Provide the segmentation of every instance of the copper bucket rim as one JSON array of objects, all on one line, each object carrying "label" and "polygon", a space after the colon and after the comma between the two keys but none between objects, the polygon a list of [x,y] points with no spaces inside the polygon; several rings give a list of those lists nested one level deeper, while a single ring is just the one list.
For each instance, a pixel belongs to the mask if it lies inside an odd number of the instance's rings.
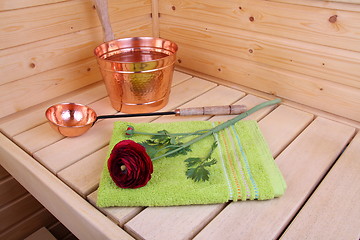
[{"label": "copper bucket rim", "polygon": [[[99,45],[94,49],[94,53],[96,57],[101,59],[101,61],[109,62],[114,63],[125,63],[123,64],[130,63],[134,63],[132,62],[116,61],[107,59],[101,57],[108,52],[105,52],[101,55],[99,55],[97,50],[101,49],[101,46],[108,45],[109,45],[113,42],[118,42],[134,40],[160,40],[165,42],[169,42],[173,46],[171,50],[157,47],[149,46],[142,46],[132,47],[142,49],[143,48],[159,49],[166,50],[172,54],[167,54],[167,56],[150,61],[136,61],[136,63],[146,63],[153,62],[172,57],[174,57],[178,50],[178,45],[174,42],[170,40],[164,38],[156,37],[129,37],[127,38],[123,38],[115,39],[110,41],[104,42]],[[131,48],[131,47],[125,47],[123,48],[119,48],[116,50]]]}]

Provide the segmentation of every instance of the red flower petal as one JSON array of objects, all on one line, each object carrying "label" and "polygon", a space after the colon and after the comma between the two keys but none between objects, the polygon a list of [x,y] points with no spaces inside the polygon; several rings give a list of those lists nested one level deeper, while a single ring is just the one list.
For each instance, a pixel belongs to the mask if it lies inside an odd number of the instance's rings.
[{"label": "red flower petal", "polygon": [[[146,152],[145,148],[141,145],[131,140],[123,140],[115,145],[113,149],[108,160],[108,169],[111,177],[114,182],[118,186],[122,188],[138,188],[146,185],[151,178],[151,174],[153,173],[153,167],[151,159]],[[123,167],[126,170],[122,170]]]}]

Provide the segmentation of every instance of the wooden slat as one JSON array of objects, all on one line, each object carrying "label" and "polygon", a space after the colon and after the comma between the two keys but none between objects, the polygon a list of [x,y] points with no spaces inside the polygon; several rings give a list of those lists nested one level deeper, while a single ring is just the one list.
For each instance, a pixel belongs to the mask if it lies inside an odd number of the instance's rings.
[{"label": "wooden slat", "polygon": [[[31,129],[18,135],[14,136],[14,141],[25,150],[29,153],[32,154],[37,151],[60,140],[64,138],[61,134],[53,130],[48,122],[42,124],[37,127]],[[117,112],[111,106],[110,101],[108,97],[99,100],[87,105],[90,107],[99,115],[111,114],[115,114]],[[30,141],[33,139],[39,139],[36,141]]]},{"label": "wooden slat", "polygon": [[[328,46],[358,51],[360,50],[358,33],[360,26],[360,15],[356,12],[328,9],[308,6],[296,5],[292,5],[281,3],[258,0],[238,2],[234,1],[222,1],[221,4],[216,0],[179,1],[167,0],[160,3],[160,13],[190,19],[239,28],[246,30],[264,33]],[[337,21],[330,23],[329,18],[337,14]]]},{"label": "wooden slat", "polygon": [[246,31],[229,26],[222,26],[205,22],[195,21],[165,15],[161,17],[161,36],[168,39],[172,39],[176,42],[207,49],[215,52],[222,53],[283,69],[289,70],[319,78],[324,79],[359,88],[360,86],[360,74],[358,70],[360,62],[360,52],[356,52],[323,46],[316,44],[310,44],[302,41],[298,41],[277,37],[271,35]]},{"label": "wooden slat", "polygon": [[13,240],[23,239],[35,231],[40,227],[38,226],[48,226],[55,223],[57,221],[56,219],[50,212],[43,208],[43,209],[38,212],[30,217],[19,223],[6,230],[6,231],[0,234],[0,239]]},{"label": "wooden slat", "polygon": [[[196,98],[179,107],[192,107],[208,105],[215,105],[230,104],[237,100],[245,94],[241,92],[230,88],[219,86],[212,89]],[[132,208],[127,208],[115,207],[113,208],[107,208],[99,209],[115,221],[121,226],[127,222],[138,213],[143,209],[138,207]],[[153,122],[185,121],[199,121],[208,119],[211,116],[188,116],[184,117],[168,116],[163,116],[159,118],[154,120]],[[66,177],[66,182],[76,182],[71,179],[71,173],[79,172],[80,166],[74,166],[75,164],[60,172],[59,174]],[[88,198],[95,206],[97,195],[97,191],[88,196]],[[100,168],[96,178],[95,176],[90,177],[88,174],[85,178],[94,178],[98,180],[105,160],[102,160],[101,168]],[[215,209],[212,213],[216,213],[219,210]],[[79,185],[80,181],[77,181],[76,185]],[[98,181],[95,183],[98,184]],[[218,97],[222,96],[222,98]]]},{"label": "wooden slat", "polygon": [[[64,137],[55,131],[51,130],[49,125],[47,122],[15,136],[14,139],[21,147],[31,154],[45,147],[62,139]],[[87,104],[85,97],[79,98],[75,101],[74,95],[71,100],[79,103],[86,104],[93,108],[98,115],[115,114],[116,112],[111,106],[108,98],[105,98],[90,104]],[[175,70],[172,84],[173,86],[191,78],[191,76],[187,74],[176,71]],[[36,141],[30,141],[35,138],[39,140]],[[103,95],[96,92],[93,94],[99,95]],[[99,91],[103,92],[103,87]],[[18,129],[17,124],[14,128]],[[88,95],[93,96],[90,92]]]},{"label": "wooden slat", "polygon": [[[223,86],[218,86],[190,101],[178,107],[180,108],[185,108],[196,107],[211,106],[230,105],[237,101],[241,98],[246,94],[240,91]],[[153,121],[156,122],[164,122],[185,121],[203,121],[208,119],[212,116],[204,115],[198,116],[163,116]]]},{"label": "wooden slat", "polygon": [[[106,119],[108,120],[101,121],[95,124],[88,132],[81,136],[74,138],[66,138],[39,151],[34,154],[35,157],[51,171],[55,173],[95,151],[105,146],[108,142],[111,136],[113,123],[117,119]],[[162,110],[171,110],[183,103],[194,98],[202,93],[207,91],[216,86],[216,84],[196,78],[192,78],[172,88],[168,105]],[[145,117],[141,117],[139,118],[135,118],[127,119],[130,121],[149,121],[151,118]],[[66,151],[61,150],[66,148]]]},{"label": "wooden slat", "polygon": [[46,110],[50,105],[55,104],[61,102],[75,102],[84,104],[88,104],[97,100],[105,97],[107,94],[105,87],[102,82],[73,92],[69,94],[58,97],[35,106],[35,107],[27,111],[26,110],[5,118],[3,120],[0,124],[0,128],[7,136],[11,137],[42,124],[47,121],[44,114]]},{"label": "wooden slat", "polygon": [[360,235],[360,220],[359,216],[360,210],[360,177],[359,173],[360,165],[360,134],[357,135],[337,162],[305,205],[282,237],[281,239],[358,239]]},{"label": "wooden slat", "polygon": [[56,238],[44,227],[41,228],[29,236],[24,239],[25,240],[56,240]]},{"label": "wooden slat", "polygon": [[[266,101],[266,99],[262,98],[252,95],[246,95],[245,97],[234,103],[235,104],[243,105],[247,106],[247,109],[251,109],[253,107]],[[254,120],[258,121],[261,119],[273,110],[277,106],[270,106],[266,108],[264,108],[244,118],[244,120]],[[232,116],[229,115],[225,116],[215,116],[209,119],[212,121],[217,121],[224,122],[234,117]]]},{"label": "wooden slat", "polygon": [[[124,227],[124,224],[127,222],[139,213],[145,208],[142,207],[110,207],[106,208],[99,208],[99,210],[103,212],[105,214],[111,219],[119,225],[119,226]],[[97,191],[95,191],[86,198],[95,206],[96,204],[97,195]]]},{"label": "wooden slat", "polygon": [[8,204],[14,201],[18,198],[26,194],[28,192],[11,176],[9,176],[5,179],[0,181],[0,208],[4,206],[6,204]]},{"label": "wooden slat", "polygon": [[64,169],[57,174],[57,176],[78,193],[82,196],[85,197],[94,191],[95,191],[98,186],[100,179],[101,171],[103,170],[105,159],[106,161],[106,155],[108,151],[108,146],[106,146],[86,157]]},{"label": "wooden slat", "polygon": [[[227,204],[216,204],[218,205],[198,206],[183,206],[175,207],[153,208],[147,208],[125,225],[125,229],[133,234],[137,237],[147,239],[190,239],[215,217]],[[309,114],[304,112],[296,111],[283,107],[277,107],[271,114],[260,121],[260,125],[262,126],[262,131],[271,132],[268,128],[272,128],[275,131],[281,131],[284,127],[284,122],[287,126],[287,129],[297,129],[283,135],[283,141],[290,142],[298,134],[299,128],[304,127],[309,120]],[[269,143],[272,147],[272,151],[285,146],[279,141],[276,135],[267,135],[266,138]],[[273,119],[277,119],[284,114],[284,112],[286,121],[273,121],[271,125],[267,124],[267,118]],[[266,101],[263,99],[257,99],[253,97],[246,100],[250,103],[250,99],[254,102],[252,103]],[[232,239],[236,237],[234,235],[232,238],[220,237],[218,236],[218,239]],[[272,107],[268,107],[266,114],[274,108]],[[244,202],[239,204],[248,204]],[[261,114],[256,117],[260,118]],[[219,119],[223,117],[215,117]],[[234,225],[230,226],[234,228]],[[244,97],[239,103],[244,99]]]},{"label": "wooden slat", "polygon": [[[96,46],[102,43],[102,31],[100,26],[55,37],[18,46],[0,51],[0,56],[3,61],[1,65],[3,76],[0,80],[0,85],[2,84],[50,70],[68,64],[92,57],[95,57],[93,52]],[[124,20],[122,22],[113,24],[114,34],[118,37],[151,36],[151,24],[149,14]]]},{"label": "wooden slat", "polygon": [[[268,115],[261,121],[259,125],[262,132],[267,141],[268,139],[269,147],[275,158],[280,152],[286,148],[290,141],[301,133],[302,130],[306,128],[306,126],[310,124],[314,117],[313,114],[308,113],[292,108],[282,105],[277,108]],[[277,126],[281,126],[280,129],[273,126],[276,121]]]},{"label": "wooden slat", "polygon": [[244,203],[240,202],[232,203],[228,206],[211,222],[197,235],[196,239],[230,239],[236,236],[241,236],[245,239],[257,238],[258,239],[274,239],[278,237],[289,222],[293,217],[315,187],[354,134],[355,129],[345,125],[321,118],[318,118],[304,130],[276,159],[278,165],[285,178],[288,187],[284,195],[277,199],[266,201],[251,201]]},{"label": "wooden slat", "polygon": [[[282,99],[282,104],[291,107],[307,112],[313,113],[314,115],[322,117],[354,127],[360,130],[360,122],[347,118],[344,116],[336,115],[332,113],[323,111],[323,110],[304,105],[304,104],[286,99]],[[176,69],[185,73],[197,76],[210,81],[215,82],[221,85],[227,86],[251,94],[268,99],[272,99],[274,96],[268,93],[262,92],[258,90],[240,85],[233,82],[230,82],[226,80],[211,76],[205,73],[201,73],[198,71],[187,69],[177,66]]]},{"label": "wooden slat", "polygon": [[43,208],[43,207],[32,195],[28,194],[14,201],[7,205],[3,206],[0,210],[0,215],[2,216],[0,219],[0,233],[3,232],[10,227],[23,219],[24,219],[30,216],[36,212]]},{"label": "wooden slat", "polygon": [[181,51],[179,51],[178,56],[181,60],[181,66],[195,70],[199,70],[210,75],[248,87],[278,96],[335,114],[357,121],[360,119],[360,112],[354,110],[360,108],[360,92],[358,88],[354,88],[328,81],[280,69],[275,68],[223,54],[217,53],[196,47],[196,48],[188,45],[180,44]]},{"label": "wooden slat", "polygon": [[6,84],[0,85],[0,101],[2,110],[0,113],[0,117],[2,117],[25,109],[48,100],[81,88],[96,82],[102,79],[96,60],[94,58],[90,58],[83,61],[71,64],[52,70],[17,81],[11,82]]},{"label": "wooden slat", "polygon": [[[84,196],[95,190],[99,182],[100,175],[103,167],[107,151],[107,146],[83,159],[73,164],[61,171],[57,174],[62,180],[80,194]],[[242,92],[222,86],[218,86],[201,95],[195,99],[180,107],[191,107],[200,106],[206,104],[230,104],[244,95]],[[211,116],[194,117],[183,117],[175,116],[168,118],[167,115],[154,120],[155,122],[178,121],[178,119],[183,121],[190,120],[205,120]],[[223,94],[228,97],[220,99],[217,97]]]},{"label": "wooden slat", "polygon": [[[0,39],[0,49],[12,47],[19,45],[41,40],[83,30],[88,28],[101,26],[91,1],[83,0],[68,1],[34,7],[2,12],[0,16],[0,32],[2,32]],[[122,1],[111,0],[109,3],[109,14],[112,22],[118,22],[135,17],[151,13],[151,0],[139,1],[134,1],[130,0]]]},{"label": "wooden slat", "polygon": [[172,82],[172,86],[178,85],[179,84],[184,81],[189,79],[193,77],[192,76],[188,74],[182,72],[176,71],[174,71],[173,76]]},{"label": "wooden slat", "polygon": [[95,209],[85,200],[63,183],[56,177],[3,135],[0,133],[0,164],[6,168],[8,172],[12,175],[48,209],[72,232],[80,239],[131,239],[131,237]]}]

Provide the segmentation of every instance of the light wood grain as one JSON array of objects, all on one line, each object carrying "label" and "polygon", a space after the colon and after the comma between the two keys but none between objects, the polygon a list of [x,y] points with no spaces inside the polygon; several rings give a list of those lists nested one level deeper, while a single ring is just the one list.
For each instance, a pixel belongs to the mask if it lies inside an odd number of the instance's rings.
[{"label": "light wood grain", "polygon": [[152,20],[153,33],[152,36],[155,37],[159,37],[160,35],[159,18],[159,1],[157,0],[152,0],[152,10],[151,14]]},{"label": "light wood grain", "polygon": [[291,40],[287,38],[276,37],[272,35],[241,30],[230,26],[223,26],[200,21],[194,21],[165,15],[161,17],[161,35],[165,38],[172,39],[176,42],[207,49],[221,54],[225,53],[232,56],[238,57],[260,63],[266,64],[270,66],[316,77],[359,88],[360,84],[359,80],[360,76],[358,69],[360,62],[360,52],[349,51],[315,44],[307,43],[303,41]]},{"label": "light wood grain", "polygon": [[[14,113],[43,102],[81,88],[96,82],[102,79],[100,72],[97,69],[98,67],[95,59],[91,58],[75,63],[71,64],[43,73],[17,81],[11,82],[6,84],[0,85],[0,102],[2,110],[0,113],[0,117],[2,117]],[[43,94],[38,94],[40,92]]]},{"label": "light wood grain", "polygon": [[[13,138],[15,142],[30,154],[31,154],[64,138],[61,134],[53,130],[48,122],[47,122],[40,125],[22,133],[17,135]],[[114,114],[117,112],[111,106],[110,101],[108,97],[96,101],[87,105],[91,108],[96,112],[98,116],[108,114]],[[32,141],[32,139],[39,139],[36,141]]]},{"label": "light wood grain", "polygon": [[107,94],[105,87],[102,82],[97,84],[95,84],[70,93],[39,104],[32,108],[24,111],[19,112],[11,116],[3,118],[0,124],[0,128],[6,135],[11,137],[33,128],[46,122],[45,114],[44,114],[47,108],[52,105],[61,102],[75,102],[84,104],[88,104],[97,100],[105,97]]},{"label": "light wood grain", "polygon": [[[255,96],[254,95],[248,94],[243,98],[233,104],[239,104],[247,106],[248,110],[256,106],[257,105],[262,103],[266,101],[266,99]],[[244,120],[254,120],[258,121],[264,117],[276,108],[275,104],[266,108],[264,108],[250,115],[243,119]],[[223,122],[233,118],[233,116],[226,115],[224,116],[214,116],[210,118],[210,121],[214,121]]]},{"label": "light wood grain", "polygon": [[322,8],[337,9],[345,10],[350,11],[355,11],[360,12],[360,5],[358,0],[316,0],[318,1],[310,0],[304,0],[300,1],[294,0],[270,0],[268,1],[275,2],[280,2],[285,3],[302,5],[318,7]]},{"label": "light wood grain", "polygon": [[[86,196],[97,187],[107,152],[107,146],[84,158],[61,171],[57,174],[61,179],[81,195]],[[203,104],[211,104],[215,103],[222,104],[229,104],[238,99],[245,94],[241,92],[233,89],[225,87],[219,86],[214,88],[193,100],[190,101],[182,107],[187,106],[200,106]],[[210,116],[190,117],[182,117],[174,116],[170,118],[164,116],[154,120],[154,122],[161,122],[176,121],[180,118],[181,121],[192,120],[206,120]],[[225,94],[226,98],[219,99],[218,97]],[[153,120],[151,117],[149,121]]]},{"label": "light wood grain", "polygon": [[[259,126],[263,134],[265,139],[268,140],[269,146],[272,153],[275,158],[281,151],[285,149],[290,142],[297,136],[310,124],[314,117],[314,114],[304,112],[296,109],[281,105],[273,111],[260,121]],[[278,123],[275,125],[274,123]]]},{"label": "light wood grain", "polygon": [[41,5],[50,4],[67,1],[68,0],[34,0],[30,1],[26,0],[19,0],[15,1],[11,0],[2,0],[0,4],[0,11],[11,10],[29,7],[32,7]]},{"label": "light wood grain", "polygon": [[[124,227],[124,224],[127,222],[139,213],[145,208],[142,207],[110,207],[106,208],[99,208],[99,210],[105,214],[119,225],[119,226]],[[96,206],[97,195],[97,191],[93,192],[86,198],[95,206]]]},{"label": "light wood grain", "polygon": [[[232,104],[241,98],[246,94],[237,90],[222,86],[218,86],[212,89],[205,93],[190,101],[183,105],[179,106],[180,110],[182,108],[201,107],[203,106],[220,105],[227,105]],[[205,116],[201,115],[197,116],[163,116],[155,120],[154,122],[164,122],[185,121],[201,121],[209,119],[212,116]]]},{"label": "light wood grain", "polygon": [[[77,161],[95,151],[103,147],[108,143],[112,133],[113,123],[114,121],[118,121],[118,119],[106,119],[108,120],[98,122],[86,133],[84,135],[74,138],[66,138],[38,151],[34,153],[35,158],[39,160],[43,164],[51,171],[55,173],[61,170]],[[216,86],[216,84],[196,78],[192,78],[172,88],[168,105],[162,110],[172,110],[184,102],[192,99]],[[132,122],[147,122],[154,117],[139,117],[137,118],[126,119]],[[60,149],[67,149],[67,151],[63,151]],[[78,146],[75,148],[72,146]]]},{"label": "light wood grain", "polygon": [[[0,49],[12,47],[61,35],[79,31],[89,28],[101,26],[91,1],[85,0],[75,0],[71,1],[60,2],[56,4],[52,4],[3,12],[0,16],[0,30],[2,33],[0,39]],[[151,0],[141,1],[132,1],[130,0],[120,1],[113,0],[109,2],[109,8],[110,18],[112,22],[116,22],[151,13]]]},{"label": "light wood grain", "polygon": [[66,168],[65,168],[56,175],[79,194],[84,197],[85,197],[97,189],[100,179],[101,173],[104,167],[104,164],[106,160],[106,156],[108,151],[108,146],[106,146],[86,157]]},{"label": "light wood grain", "polygon": [[[95,47],[102,43],[102,35],[100,26],[88,29],[63,35],[10,48],[0,51],[0,56],[3,60],[1,64],[2,72],[4,75],[0,80],[0,85],[2,84],[50,70],[64,65],[83,60],[87,58],[94,57],[94,52]],[[151,25],[148,14],[130,19],[126,19],[118,23],[113,24],[114,30],[117,37],[124,37],[147,36],[151,36]]]},{"label": "light wood grain", "polygon": [[334,166],[296,217],[284,234],[281,239],[292,239],[296,238],[303,239],[358,239],[360,235],[360,221],[359,217],[360,207],[360,177],[359,173],[360,165],[360,134],[357,135]]},{"label": "light wood grain", "polygon": [[[49,124],[46,122],[42,124],[39,122],[36,123],[41,125],[32,128],[26,131],[14,136],[15,142],[21,146],[26,151],[31,154],[47,146],[60,140],[64,137],[55,131],[51,130]],[[108,97],[97,101],[90,104],[87,104],[96,96],[100,97],[105,95],[103,87],[100,86],[94,89],[92,88],[82,92],[81,96],[71,96],[71,101],[88,105],[96,111],[97,115],[115,114],[116,112],[111,106]],[[37,118],[39,114],[43,115],[44,114],[37,111],[33,112],[30,119],[16,118],[15,121],[11,121],[12,126],[3,126],[3,130],[11,136],[9,127],[14,127],[14,130],[19,130],[19,124],[23,124],[24,120],[29,125],[29,121],[33,121]],[[173,79],[172,86],[176,85],[182,82],[191,78],[193,76],[175,71]],[[30,141],[35,138],[39,140],[36,141]],[[90,101],[86,97],[91,97]],[[41,111],[45,112],[45,109],[41,109]],[[43,117],[42,119],[44,122],[45,120]]]},{"label": "light wood grain", "polygon": [[[182,18],[208,22],[225,26],[230,26],[251,31],[264,33],[281,37],[287,38],[350,50],[359,51],[360,49],[358,42],[359,40],[358,32],[360,27],[360,15],[356,12],[346,11],[314,7],[310,6],[294,5],[260,0],[246,1],[240,3],[235,1],[222,1],[220,6],[218,1],[214,0],[194,0],[181,1],[165,0],[160,6],[160,13],[175,16]],[[337,14],[337,21],[330,23],[329,18]]]},{"label": "light wood grain", "polygon": [[360,119],[360,112],[353,110],[360,107],[360,92],[358,89],[313,77],[275,68],[223,54],[217,53],[196,47],[188,46],[190,45],[179,44],[181,49],[177,55],[181,60],[181,66],[195,70],[201,70],[209,75],[255,89],[294,101],[357,121]]},{"label": "light wood grain", "polygon": [[48,209],[61,221],[65,223],[66,227],[80,238],[85,239],[131,239],[131,237],[95,209],[87,202],[63,183],[57,178],[17,146],[1,134],[0,137],[0,164],[4,167],[28,190]]},{"label": "light wood grain", "polygon": [[[216,204],[218,205],[206,206],[183,206],[175,207],[153,208],[147,208],[125,225],[125,229],[129,231],[137,237],[145,239],[190,239],[196,234],[218,214],[227,204]],[[294,130],[282,135],[282,140],[288,144],[296,137],[301,127],[305,127],[307,122],[309,121],[307,113],[295,111],[286,108],[284,109],[276,109],[272,112],[269,120],[266,120],[268,116],[259,121],[266,123],[262,125],[262,131],[269,133],[273,128],[275,132],[284,129],[284,122],[288,125],[288,128],[294,127]],[[274,150],[284,148],[285,144],[278,140],[277,135],[266,135],[267,140]],[[247,101],[249,104],[252,99],[252,103],[266,101],[263,99],[258,99],[255,97],[249,98],[249,94]],[[287,114],[285,122],[275,120],[278,117],[285,112]],[[218,235],[218,239],[232,239],[237,237],[224,238]],[[269,113],[269,109],[274,109],[270,106],[268,110],[265,114]],[[265,124],[271,120],[272,124]],[[215,229],[215,231],[222,231],[219,229]],[[239,101],[239,102],[243,101],[246,97]],[[162,229],[168,229],[165,231]]]},{"label": "light wood grain", "polygon": [[[325,112],[324,110],[314,108],[301,103],[292,101],[287,99],[282,99],[282,104],[297,109],[314,114],[314,115],[322,117],[335,121],[360,129],[360,122],[347,118],[344,116],[337,115],[329,112]],[[215,77],[209,75],[198,71],[187,69],[178,66],[175,68],[179,71],[194,75],[210,81],[215,82],[221,85],[227,86],[251,94],[268,99],[272,99],[274,96],[268,93],[263,92],[258,90],[241,85],[222,79]]]},{"label": "light wood grain", "polygon": [[288,187],[284,195],[280,198],[268,201],[249,201],[245,203],[240,202],[232,203],[223,210],[195,239],[230,239],[236,236],[241,236],[245,239],[274,239],[278,237],[308,197],[352,137],[356,129],[322,118],[318,118],[301,133],[276,159],[278,166],[283,174]]}]

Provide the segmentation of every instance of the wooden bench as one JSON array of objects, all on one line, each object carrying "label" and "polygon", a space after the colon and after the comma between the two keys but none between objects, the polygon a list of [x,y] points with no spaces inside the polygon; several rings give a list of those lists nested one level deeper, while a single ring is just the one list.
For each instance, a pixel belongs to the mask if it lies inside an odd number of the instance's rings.
[{"label": "wooden bench", "polygon": [[[235,104],[244,104],[250,108],[269,99],[280,97],[284,100],[280,105],[265,108],[247,117],[257,121],[288,186],[284,196],[273,200],[262,201],[231,202],[222,204],[166,207],[125,207],[97,208],[95,204],[100,175],[105,160],[114,120],[100,120],[84,135],[74,138],[65,138],[51,129],[44,116],[46,108],[55,103],[72,101],[90,105],[99,115],[117,113],[111,106],[92,52],[93,48],[101,42],[101,28],[91,2],[86,0],[62,1],[39,0],[28,3],[7,0],[0,12],[0,27],[4,32],[0,41],[3,77],[0,81],[0,164],[72,232],[80,239],[301,239],[356,239],[360,237],[359,203],[360,179],[358,174],[360,167],[360,110],[360,74],[358,70],[360,61],[359,36],[355,33],[359,30],[360,6],[355,0],[331,1],[258,0],[241,2],[219,1],[109,1],[110,16],[117,37],[151,35],[172,39],[179,44],[180,49],[169,102],[163,110],[172,110],[179,107],[190,107]],[[126,119],[135,122],[162,122],[196,120],[224,121],[232,116],[197,116],[185,117],[163,116]],[[322,23],[315,21],[315,16],[322,19]]]}]

